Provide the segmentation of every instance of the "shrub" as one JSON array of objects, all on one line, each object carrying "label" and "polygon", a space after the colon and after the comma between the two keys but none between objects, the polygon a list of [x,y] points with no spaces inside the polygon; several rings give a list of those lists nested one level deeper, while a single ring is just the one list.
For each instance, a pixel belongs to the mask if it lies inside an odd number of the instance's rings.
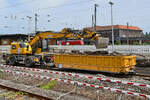
[{"label": "shrub", "polygon": [[57,82],[56,80],[51,80],[53,81],[49,82],[45,85],[41,85],[40,88],[44,89],[49,90],[55,87],[55,86]]}]

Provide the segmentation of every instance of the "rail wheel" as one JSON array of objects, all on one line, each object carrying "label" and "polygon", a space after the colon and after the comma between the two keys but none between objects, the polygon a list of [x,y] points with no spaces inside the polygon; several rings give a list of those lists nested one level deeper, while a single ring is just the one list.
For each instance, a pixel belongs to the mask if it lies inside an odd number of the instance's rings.
[{"label": "rail wheel", "polygon": [[9,60],[6,60],[6,63],[9,63],[11,65],[15,65],[16,63],[16,57],[14,56],[10,56]]},{"label": "rail wheel", "polygon": [[32,57],[26,57],[24,62],[26,67],[30,67],[34,65],[35,63]]}]

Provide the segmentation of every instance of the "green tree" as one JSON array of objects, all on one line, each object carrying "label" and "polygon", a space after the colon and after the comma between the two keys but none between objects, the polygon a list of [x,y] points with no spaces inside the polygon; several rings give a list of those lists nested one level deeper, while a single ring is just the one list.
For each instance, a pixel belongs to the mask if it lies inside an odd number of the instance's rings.
[{"label": "green tree", "polygon": [[118,40],[114,43],[117,45],[121,45],[121,44],[120,40]]}]

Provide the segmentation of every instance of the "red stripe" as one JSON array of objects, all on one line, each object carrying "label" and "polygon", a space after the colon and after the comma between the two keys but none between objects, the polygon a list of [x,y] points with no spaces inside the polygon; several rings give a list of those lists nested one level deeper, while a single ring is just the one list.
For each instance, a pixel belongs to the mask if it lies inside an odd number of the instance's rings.
[{"label": "red stripe", "polygon": [[116,90],[116,92],[122,93],[122,91],[120,90]]},{"label": "red stripe", "polygon": [[135,93],[129,92],[126,93],[133,95]]},{"label": "red stripe", "polygon": [[121,83],[121,81],[116,81],[116,83]]},{"label": "red stripe", "polygon": [[82,83],[83,86],[86,86],[86,83]]},{"label": "red stripe", "polygon": [[37,71],[40,71],[38,68]]},{"label": "red stripe", "polygon": [[49,78],[49,80],[52,80],[52,78]]},{"label": "red stripe", "polygon": [[107,89],[111,91],[111,88],[109,88]]},{"label": "red stripe", "polygon": [[97,80],[102,80],[102,78],[97,78]]},{"label": "red stripe", "polygon": [[44,72],[48,72],[46,69]]},{"label": "red stripe", "polygon": [[146,87],[148,85],[144,84],[140,84],[139,86],[142,86]]},{"label": "red stripe", "polygon": [[132,83],[126,83],[129,85],[133,85],[135,83],[130,82]]},{"label": "red stripe", "polygon": [[103,86],[99,86],[99,88],[103,89],[104,87]]},{"label": "red stripe", "polygon": [[147,98],[147,96],[143,94],[139,94],[139,96],[141,96]]},{"label": "red stripe", "polygon": [[63,82],[64,82],[64,80],[60,80]]},{"label": "red stripe", "polygon": [[68,73],[68,76],[72,76],[72,74]]},{"label": "red stripe", "polygon": [[60,74],[57,72],[55,72],[55,74]]},{"label": "red stripe", "polygon": [[51,74],[54,72],[49,72]]},{"label": "red stripe", "polygon": [[90,85],[90,87],[94,87],[94,85]]},{"label": "red stripe", "polygon": [[111,82],[111,80],[110,79],[106,79],[107,82]]},{"label": "red stripe", "polygon": [[57,80],[59,79],[54,79]]},{"label": "red stripe", "polygon": [[79,77],[80,76],[76,74],[75,77]]},{"label": "red stripe", "polygon": [[94,78],[92,76],[88,76],[89,80],[90,79]]}]

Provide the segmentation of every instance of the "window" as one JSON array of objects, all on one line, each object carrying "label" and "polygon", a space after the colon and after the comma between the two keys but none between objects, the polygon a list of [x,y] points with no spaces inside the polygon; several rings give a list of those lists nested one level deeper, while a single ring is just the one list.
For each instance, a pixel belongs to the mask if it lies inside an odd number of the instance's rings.
[{"label": "window", "polygon": [[19,44],[20,48],[25,48],[27,46],[24,44]]},{"label": "window", "polygon": [[12,45],[12,49],[16,49],[16,45]]}]

